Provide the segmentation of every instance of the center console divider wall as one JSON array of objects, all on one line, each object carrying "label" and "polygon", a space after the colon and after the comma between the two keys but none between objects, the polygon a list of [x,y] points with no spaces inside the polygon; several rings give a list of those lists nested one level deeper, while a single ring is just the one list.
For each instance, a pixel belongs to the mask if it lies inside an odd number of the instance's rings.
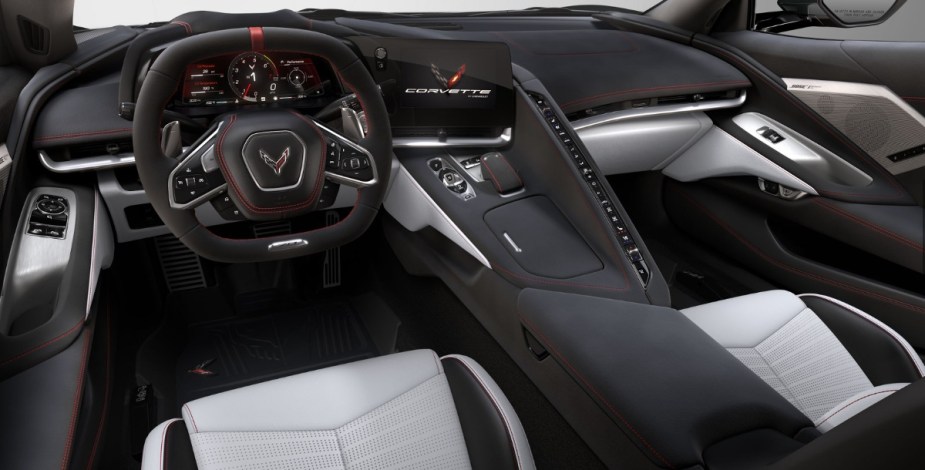
[{"label": "center console divider wall", "polygon": [[[632,286],[630,290],[644,289],[647,303],[670,306],[670,297],[667,284],[645,244],[603,174],[591,158],[589,152],[573,132],[569,134],[580,155],[584,155],[588,169],[580,170],[571,160],[573,155],[553,135],[537,108],[533,106],[517,108],[518,132],[514,133],[515,144],[520,144],[527,136],[548,135],[555,149],[546,151],[549,155],[548,160],[532,177],[539,180],[553,175],[557,177],[555,181],[549,181],[549,197],[562,206],[565,215],[583,214],[578,220],[572,220],[579,232],[596,242],[592,245],[605,252],[612,263],[617,263],[627,277],[627,284]],[[629,239],[638,249],[642,265],[648,269],[648,283],[642,282],[636,273],[637,267],[622,248],[624,244],[613,228],[604,207],[585,181],[591,177],[600,183],[598,191],[604,191],[616,216],[622,220]],[[525,69],[515,66],[515,76],[526,92],[548,98],[550,94],[539,80]],[[552,111],[568,132],[569,128],[563,112],[553,99],[546,99],[546,106]],[[525,167],[522,171],[532,171],[537,165],[524,161],[519,163],[518,169]],[[540,139],[528,138],[531,145]],[[621,300],[634,300],[628,296]],[[526,98],[532,105],[534,99]],[[517,154],[508,158],[517,158]],[[560,158],[553,158],[554,154]]]},{"label": "center console divider wall", "polygon": [[[622,431],[659,467],[686,468],[710,463],[702,461],[704,450],[712,445],[758,429],[769,430],[761,435],[768,447],[790,452],[800,447],[802,442],[819,434],[805,416],[677,310],[580,295],[525,289],[519,294],[518,315],[523,324],[542,344],[552,356],[599,405]],[[756,457],[775,461],[784,455]]]}]

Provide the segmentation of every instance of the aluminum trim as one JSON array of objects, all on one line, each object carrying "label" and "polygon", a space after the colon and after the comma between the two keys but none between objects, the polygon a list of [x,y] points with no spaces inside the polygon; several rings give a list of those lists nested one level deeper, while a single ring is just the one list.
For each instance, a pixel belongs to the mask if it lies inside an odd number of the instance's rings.
[{"label": "aluminum trim", "polygon": [[54,161],[45,150],[39,150],[38,155],[40,163],[47,169],[55,173],[69,173],[110,169],[135,165],[135,158],[134,154],[126,153],[84,158],[63,162]]},{"label": "aluminum trim", "polygon": [[268,245],[268,252],[275,252],[284,251],[301,247],[309,245],[309,242],[307,240],[299,238],[272,243]]},{"label": "aluminum trim", "polygon": [[439,206],[403,165],[399,164],[394,180],[382,206],[404,227],[413,232],[418,231],[428,226],[432,227],[456,244],[486,267],[491,269],[491,264],[485,256],[468,237]]},{"label": "aluminum trim", "polygon": [[170,207],[177,209],[187,209],[201,204],[207,197],[211,197],[227,187],[227,183],[218,187],[191,201],[185,204],[179,204],[175,202],[174,183],[177,171],[182,167],[190,160],[199,154],[201,150],[211,145],[214,145],[213,141],[219,132],[225,122],[219,122],[215,129],[192,150],[185,153],[183,159],[178,163],[174,167],[169,174],[167,183]]},{"label": "aluminum trim", "polygon": [[[860,187],[868,186],[874,180],[869,175],[825,148],[783,124],[759,113],[750,112],[735,116],[732,120],[739,128],[748,133],[766,147],[780,154],[804,168],[839,184]],[[785,139],[775,144],[764,138],[758,130],[763,127],[768,127],[775,131]]]},{"label": "aluminum trim", "polygon": [[615,111],[573,121],[571,125],[577,131],[619,121],[671,114],[700,112],[741,107],[747,101],[747,93],[743,90],[737,98],[724,100],[707,101],[696,103],[658,106],[643,108]]},{"label": "aluminum trim", "polygon": [[378,171],[373,155],[368,150],[344,136],[313,120],[314,124],[325,133],[329,134],[344,144],[362,153],[368,157],[373,174],[372,180],[364,181],[348,177],[329,171],[325,171],[325,177],[333,182],[346,185],[357,188],[371,187],[379,182]]},{"label": "aluminum trim", "polygon": [[[304,178],[304,174],[307,156],[307,146],[303,139],[294,132],[286,129],[277,129],[279,130],[261,131],[250,134],[242,147],[241,156],[252,180],[259,190],[266,192],[275,192],[291,190],[300,186]],[[299,177],[296,183],[288,186],[265,188],[258,182],[252,167],[251,159],[245,154],[243,149],[247,147],[251,140],[257,136],[271,134],[288,134],[293,136],[299,142],[302,147],[302,154],[301,165],[298,172]],[[204,155],[208,152],[203,152],[203,157]]]},{"label": "aluminum trim", "polygon": [[470,147],[502,147],[511,142],[512,136],[512,128],[506,128],[500,136],[492,138],[455,138],[451,137],[441,141],[435,137],[399,137],[393,138],[393,148],[426,148],[430,149],[445,148]]}]

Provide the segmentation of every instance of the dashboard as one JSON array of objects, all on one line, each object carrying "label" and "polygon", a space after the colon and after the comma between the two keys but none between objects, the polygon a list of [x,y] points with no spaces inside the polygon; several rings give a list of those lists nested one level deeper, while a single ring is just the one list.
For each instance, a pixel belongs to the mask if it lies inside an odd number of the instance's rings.
[{"label": "dashboard", "polygon": [[182,107],[215,107],[278,102],[295,103],[313,98],[322,98],[339,94],[340,87],[331,68],[325,60],[312,55],[290,52],[264,51],[244,51],[239,53],[216,56],[188,65],[176,105]]}]

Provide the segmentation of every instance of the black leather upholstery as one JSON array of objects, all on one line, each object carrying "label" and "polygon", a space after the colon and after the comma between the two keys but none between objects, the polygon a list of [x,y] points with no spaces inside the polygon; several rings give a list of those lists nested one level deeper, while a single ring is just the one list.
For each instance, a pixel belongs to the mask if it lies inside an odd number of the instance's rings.
[{"label": "black leather upholstery", "polygon": [[807,306],[812,309],[841,342],[875,386],[893,383],[907,383],[917,381],[921,376],[908,352],[894,337],[874,323],[844,307],[820,297],[805,296],[801,298]]},{"label": "black leather upholstery", "polygon": [[835,469],[843,470],[879,468],[886,469],[920,468],[923,456],[921,426],[925,416],[925,381],[921,380],[906,387],[821,436],[810,444],[778,462],[772,469],[793,470]]},{"label": "black leather upholstery", "polygon": [[170,423],[166,428],[164,432],[164,450],[163,455],[162,470],[194,470],[198,468],[193,451],[191,441],[185,425],[181,419]]},{"label": "black leather upholstery", "polygon": [[[216,144],[216,155],[222,172],[230,188],[228,194],[249,220],[271,220],[291,217],[313,211],[320,196],[324,171],[325,142],[322,134],[315,124],[305,117],[289,111],[240,112],[227,119]],[[264,152],[280,166],[275,168],[262,159],[260,152]]]},{"label": "black leather upholstery", "polygon": [[708,447],[758,429],[767,429],[759,438],[775,448],[796,448],[802,440],[818,434],[806,417],[681,313],[672,309],[579,295],[526,289],[519,295],[518,308],[522,323],[537,338],[556,360],[613,420],[615,427],[624,432],[655,465],[665,468],[684,468],[705,464],[703,453]]},{"label": "black leather upholstery", "polygon": [[510,433],[496,405],[491,399],[475,375],[456,358],[448,357],[442,360],[444,371],[451,389],[466,443],[472,468],[493,468],[497,469],[518,468]]}]

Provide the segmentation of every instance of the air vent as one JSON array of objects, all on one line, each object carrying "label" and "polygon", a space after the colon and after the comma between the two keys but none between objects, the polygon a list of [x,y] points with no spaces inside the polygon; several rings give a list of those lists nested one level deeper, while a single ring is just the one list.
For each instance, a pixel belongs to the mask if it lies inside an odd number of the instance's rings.
[{"label": "air vent", "polygon": [[70,158],[73,159],[88,157],[93,157],[107,155],[115,155],[133,152],[132,139],[116,139],[116,140],[96,142],[84,144],[74,145],[70,147]]},{"label": "air vent", "polygon": [[738,97],[740,92],[737,90],[705,93],[697,93],[681,95],[676,95],[654,98],[647,98],[631,100],[609,104],[572,113],[567,116],[570,122],[603,114],[628,110],[632,109],[649,108],[660,106],[680,105],[691,103],[708,103],[712,101],[717,101],[734,99]]},{"label": "air vent", "polygon": [[399,137],[439,137],[444,136],[458,138],[492,138],[496,137],[502,133],[502,129],[498,128],[456,128],[446,129],[421,127],[415,128],[398,128],[393,131],[394,136]]},{"label": "air vent", "polygon": [[18,24],[23,44],[26,50],[32,53],[40,55],[47,55],[49,46],[49,38],[50,34],[47,28],[21,15],[17,16]]},{"label": "air vent", "polygon": [[131,139],[114,139],[116,140],[93,142],[66,146],[45,148],[44,150],[50,159],[56,162],[63,162],[91,158],[104,157],[110,155],[130,155],[133,151],[132,143]]},{"label": "air vent", "polygon": [[166,283],[170,292],[184,291],[206,287],[206,282],[200,258],[174,236],[170,235],[155,238],[156,248]]}]

